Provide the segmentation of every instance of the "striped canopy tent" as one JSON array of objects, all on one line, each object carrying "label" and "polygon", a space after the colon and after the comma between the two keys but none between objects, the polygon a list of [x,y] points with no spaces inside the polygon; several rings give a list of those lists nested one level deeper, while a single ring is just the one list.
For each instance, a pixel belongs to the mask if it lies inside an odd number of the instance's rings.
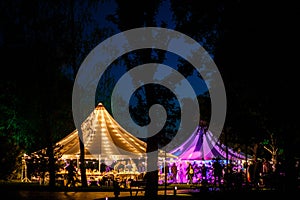
[{"label": "striped canopy tent", "polygon": [[[93,111],[81,125],[82,135],[80,139],[79,135],[78,134],[78,130],[75,130],[71,133],[56,143],[56,145],[62,155],[62,158],[69,159],[76,159],[80,155],[79,140],[81,139],[83,142],[85,147],[85,159],[94,159],[117,160],[135,158],[146,158],[147,143],[134,136],[119,125],[109,113],[103,105],[102,103],[99,103]],[[168,158],[178,158],[170,153],[166,153]],[[165,156],[164,152],[161,149],[159,152],[159,156]]]},{"label": "striped canopy tent", "polygon": [[211,131],[205,129],[200,126],[198,126],[189,138],[180,146],[175,148],[168,153],[178,156],[178,159],[185,160],[212,160],[216,158],[225,160],[227,156],[226,155],[226,147],[228,152],[228,160],[234,160],[238,159],[241,160],[245,160],[246,156],[241,152],[235,152],[232,148],[228,148],[223,144],[219,142],[218,138],[215,137]]}]

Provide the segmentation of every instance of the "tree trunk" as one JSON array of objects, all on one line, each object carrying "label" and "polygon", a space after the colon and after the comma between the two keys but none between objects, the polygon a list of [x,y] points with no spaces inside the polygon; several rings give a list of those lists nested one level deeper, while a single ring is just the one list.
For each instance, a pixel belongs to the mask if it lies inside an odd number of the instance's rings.
[{"label": "tree trunk", "polygon": [[291,144],[294,143],[291,141],[295,138],[292,136],[288,137],[287,137],[285,142],[284,149],[285,159],[284,163],[285,167],[285,183],[283,183],[285,187],[286,188],[281,188],[286,192],[296,192],[298,189],[298,183],[297,185],[298,177],[298,173],[296,170],[296,165],[295,167],[296,162],[294,150]]},{"label": "tree trunk", "polygon": [[[80,167],[81,177],[81,181],[82,187],[86,187],[88,186],[87,183],[86,171],[85,162],[85,156],[84,145],[80,138],[79,137],[80,145]],[[79,132],[81,132],[80,130]]]},{"label": "tree trunk", "polygon": [[[149,138],[147,141],[147,152],[151,152],[156,151],[157,153],[156,155],[152,155],[147,158],[147,171],[146,178],[145,176],[146,182],[145,195],[146,199],[157,199],[158,195],[158,169],[157,171],[158,166],[157,165],[158,161],[157,140],[156,142],[154,138]],[[157,169],[155,170],[149,171],[152,169]]]},{"label": "tree trunk", "polygon": [[48,152],[49,160],[49,173],[50,177],[49,184],[50,189],[53,189],[55,186],[56,181],[55,178],[55,160],[53,152],[53,146],[51,145],[49,145],[49,154]]}]

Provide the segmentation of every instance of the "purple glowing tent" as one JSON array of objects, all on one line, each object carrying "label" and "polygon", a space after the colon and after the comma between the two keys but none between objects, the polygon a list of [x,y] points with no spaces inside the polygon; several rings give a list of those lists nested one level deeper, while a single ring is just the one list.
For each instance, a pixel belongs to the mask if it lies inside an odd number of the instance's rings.
[{"label": "purple glowing tent", "polygon": [[[224,144],[220,144],[218,138],[215,138],[211,131],[205,129],[199,126],[198,126],[193,133],[183,144],[169,152],[170,153],[178,157],[178,159],[185,160],[212,160],[216,158],[226,159],[226,147]],[[232,148],[228,148],[228,160],[237,160],[235,159],[245,160],[246,156],[242,153],[235,152]]]}]

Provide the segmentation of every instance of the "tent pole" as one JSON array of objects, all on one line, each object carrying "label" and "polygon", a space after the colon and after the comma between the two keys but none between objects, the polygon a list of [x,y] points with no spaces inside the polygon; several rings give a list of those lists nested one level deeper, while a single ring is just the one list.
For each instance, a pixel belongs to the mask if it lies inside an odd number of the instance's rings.
[{"label": "tent pole", "polygon": [[164,187],[165,192],[164,190],[164,194],[166,197],[167,193],[166,195],[167,187],[167,179],[166,166],[166,149],[165,151],[164,165],[165,182]]},{"label": "tent pole", "polygon": [[101,157],[99,153],[98,157],[99,155],[98,160],[98,170],[100,173],[100,169],[101,161],[100,159]]},{"label": "tent pole", "polygon": [[245,171],[246,175],[245,174],[246,179],[245,177],[246,182],[245,185],[246,183],[246,188],[248,191],[248,157],[247,159],[248,155],[248,151],[247,153],[248,146],[248,142],[246,142],[246,146],[245,153],[246,151],[245,155],[246,153],[246,159],[245,163],[246,163],[245,167],[246,167]]},{"label": "tent pole", "polygon": [[227,139],[227,134],[225,130],[224,132],[225,136],[225,140],[226,154],[226,166],[230,166],[228,164],[228,152]]},{"label": "tent pole", "polygon": [[76,155],[76,159],[77,169],[79,169],[79,155]]}]

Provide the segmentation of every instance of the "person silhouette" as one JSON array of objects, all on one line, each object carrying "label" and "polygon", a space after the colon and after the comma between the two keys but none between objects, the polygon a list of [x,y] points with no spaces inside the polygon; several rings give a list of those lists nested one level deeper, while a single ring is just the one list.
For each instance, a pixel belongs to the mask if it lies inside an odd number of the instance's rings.
[{"label": "person silhouette", "polygon": [[76,180],[76,169],[71,161],[66,167],[67,173],[68,171],[67,177],[67,181],[66,185],[68,188],[70,184],[70,186],[75,186]]},{"label": "person silhouette", "polygon": [[188,184],[193,184],[194,170],[194,169],[191,163],[189,161],[188,163],[188,167],[187,165],[186,171],[188,179]]},{"label": "person silhouette", "polygon": [[178,173],[179,183],[183,183],[184,181],[184,173],[185,175],[184,169],[182,163],[180,163],[179,166]]},{"label": "person silhouette", "polygon": [[213,168],[214,180],[214,185],[221,185],[222,171],[223,169],[221,163],[219,162],[220,158],[219,160],[218,156],[213,164]]},{"label": "person silhouette", "polygon": [[177,174],[178,170],[176,165],[174,162],[171,167],[172,178],[172,182],[175,183],[177,183]]}]

